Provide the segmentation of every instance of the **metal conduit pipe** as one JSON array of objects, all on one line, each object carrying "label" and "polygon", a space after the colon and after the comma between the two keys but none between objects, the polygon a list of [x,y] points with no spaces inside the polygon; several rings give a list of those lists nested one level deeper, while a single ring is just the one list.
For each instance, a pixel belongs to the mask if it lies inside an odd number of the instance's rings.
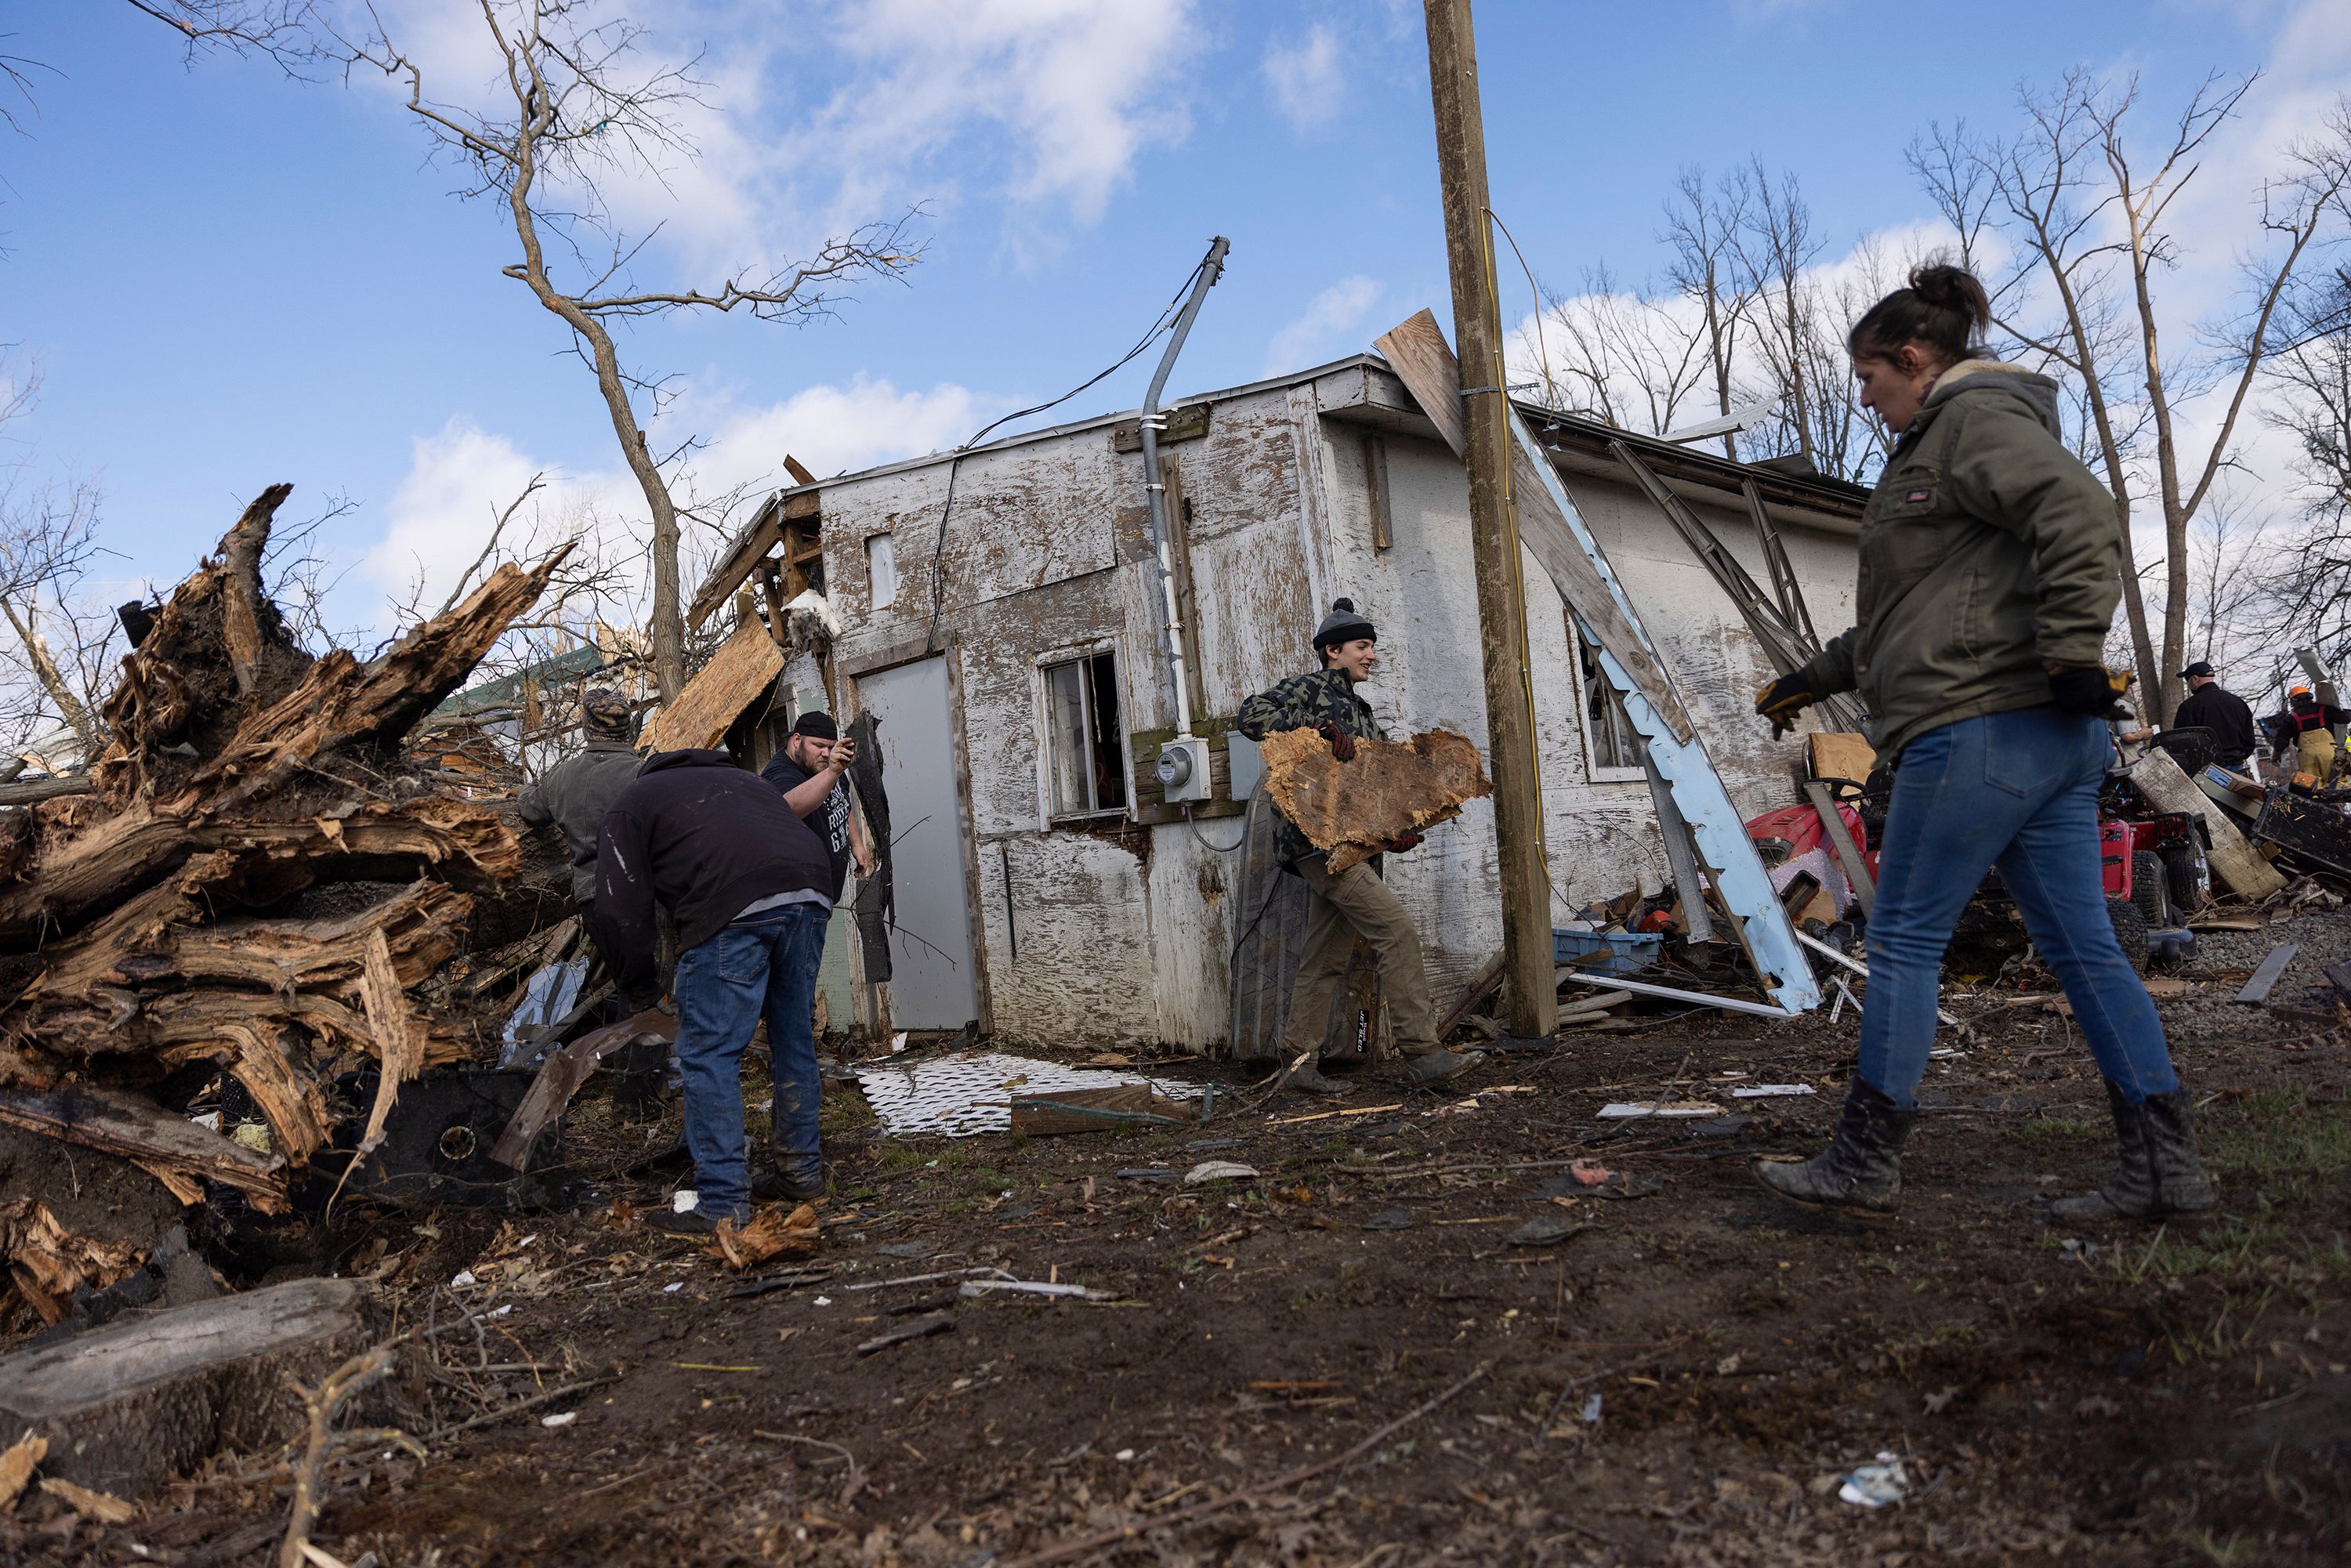
[{"label": "metal conduit pipe", "polygon": [[[1157,436],[1165,424],[1158,401],[1207,290],[1217,283],[1230,244],[1224,236],[1214,236],[1191,291],[1171,331],[1169,341],[1150,383],[1141,409],[1140,435],[1145,475],[1150,533],[1159,575],[1169,667],[1173,682],[1178,740],[1190,738],[1192,723],[1180,614],[1173,572],[1169,519],[1165,516],[1165,482],[1159,466]],[[1205,755],[1196,759],[1205,784]],[[1176,782],[1167,779],[1163,760],[1162,783]]]}]

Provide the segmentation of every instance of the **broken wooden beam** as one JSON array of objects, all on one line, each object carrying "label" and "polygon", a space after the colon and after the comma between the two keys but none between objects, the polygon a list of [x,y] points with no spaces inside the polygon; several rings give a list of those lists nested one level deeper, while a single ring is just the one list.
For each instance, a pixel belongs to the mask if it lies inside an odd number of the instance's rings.
[{"label": "broken wooden beam", "polygon": [[266,1450],[304,1427],[307,1409],[293,1383],[312,1381],[367,1345],[372,1336],[364,1321],[365,1288],[353,1280],[320,1279],[298,1281],[128,1319],[59,1342],[0,1356],[0,1426],[14,1435],[29,1431],[47,1440],[44,1474],[131,1499],[150,1494],[215,1453]]},{"label": "broken wooden beam", "polygon": [[2270,994],[2299,951],[2299,945],[2288,943],[2275,947],[2263,958],[2232,1000],[2237,1003],[2258,1006],[2266,1002]]},{"label": "broken wooden beam", "polygon": [[2141,795],[2159,811],[2192,814],[2205,824],[2209,844],[2208,858],[2212,873],[2228,890],[2248,899],[2265,899],[2284,888],[2284,877],[2252,849],[2230,815],[2190,780],[2168,754],[2152,748],[2126,770]]}]

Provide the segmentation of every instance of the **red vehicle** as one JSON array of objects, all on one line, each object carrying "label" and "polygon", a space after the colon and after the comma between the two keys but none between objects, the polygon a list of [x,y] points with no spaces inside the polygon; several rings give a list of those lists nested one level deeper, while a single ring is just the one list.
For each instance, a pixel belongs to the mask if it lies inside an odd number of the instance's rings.
[{"label": "red vehicle", "polygon": [[[2178,927],[2210,901],[2210,877],[2202,823],[2186,814],[2151,811],[2121,769],[2111,773],[2100,796],[2101,874],[2108,912],[2126,957],[2143,974],[2149,961],[2150,932]],[[1865,783],[1847,779],[1824,779],[1873,878],[1877,870],[1875,844],[1882,835],[1890,779],[1881,769]],[[1765,813],[1747,822],[1750,839],[1774,846],[1773,864],[1821,847],[1824,832],[1812,806],[1803,804]],[[1988,938],[1998,947],[2020,933],[2012,904],[1995,868],[1963,914],[1957,938]]]}]

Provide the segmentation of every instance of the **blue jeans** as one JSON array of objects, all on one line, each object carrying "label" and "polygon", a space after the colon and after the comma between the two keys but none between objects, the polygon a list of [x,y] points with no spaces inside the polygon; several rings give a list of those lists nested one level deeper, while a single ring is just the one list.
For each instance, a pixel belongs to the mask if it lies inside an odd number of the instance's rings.
[{"label": "blue jeans", "polygon": [[731,925],[679,957],[674,985],[679,1021],[675,1050],[683,1075],[686,1139],[695,1163],[701,1209],[716,1218],[748,1218],[749,1207],[739,1063],[759,1019],[766,1019],[773,1061],[775,1135],[778,1160],[789,1174],[820,1169],[819,1079],[813,1036],[814,988],[831,911],[813,902],[763,911]]},{"label": "blue jeans", "polygon": [[1880,859],[1876,909],[1867,925],[1869,983],[1858,1057],[1861,1077],[1902,1105],[1911,1104],[1933,1042],[1941,959],[1962,908],[1996,863],[2036,949],[2060,979],[2099,1068],[2134,1103],[2179,1088],[2154,1004],[2120,950],[2104,902],[2095,800],[2112,748],[2104,721],[2044,706],[1970,718],[1930,730],[1907,744],[1896,768]]}]

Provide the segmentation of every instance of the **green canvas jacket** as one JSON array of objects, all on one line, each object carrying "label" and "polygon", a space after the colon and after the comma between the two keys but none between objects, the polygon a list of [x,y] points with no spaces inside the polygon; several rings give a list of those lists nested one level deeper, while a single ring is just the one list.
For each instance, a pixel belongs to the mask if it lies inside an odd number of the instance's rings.
[{"label": "green canvas jacket", "polygon": [[[1238,728],[1251,740],[1262,741],[1269,734],[1300,728],[1316,728],[1325,722],[1360,738],[1385,738],[1368,704],[1353,691],[1353,683],[1343,670],[1333,667],[1294,675],[1244,701],[1238,715]],[[1320,852],[1287,817],[1277,817],[1276,849],[1278,861],[1286,867]]]},{"label": "green canvas jacket", "polygon": [[2061,441],[2055,383],[2043,376],[1991,361],[1967,361],[1946,371],[1894,448],[1865,510],[1858,541],[1857,624],[1828,643],[1804,671],[1820,694],[1858,689],[1870,711],[1869,739],[1889,762],[1913,737],[1976,716],[2047,705],[2053,700],[2046,665],[2099,664],[2119,593],[2119,540],[2112,495]]}]

